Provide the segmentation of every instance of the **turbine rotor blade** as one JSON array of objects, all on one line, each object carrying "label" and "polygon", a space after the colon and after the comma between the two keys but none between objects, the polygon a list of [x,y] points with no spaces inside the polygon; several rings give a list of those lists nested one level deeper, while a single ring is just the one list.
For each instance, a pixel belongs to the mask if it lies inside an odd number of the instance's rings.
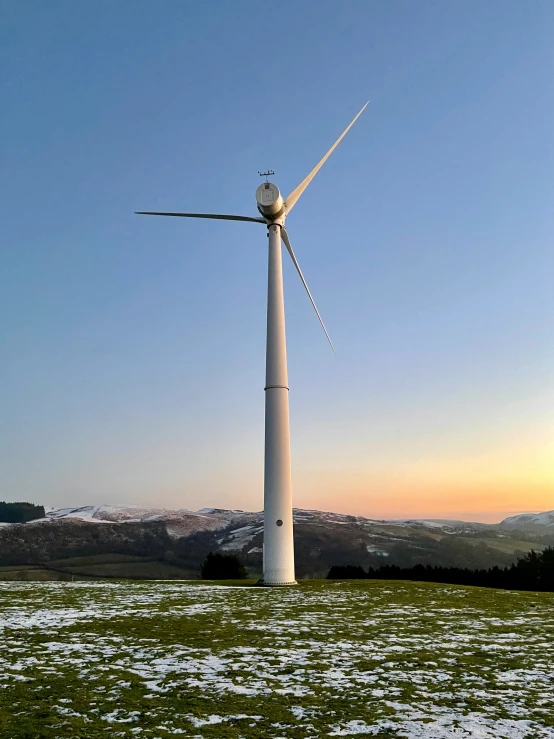
[{"label": "turbine rotor blade", "polygon": [[285,202],[286,210],[287,214],[291,211],[297,201],[307,187],[323,165],[327,160],[341,141],[364,111],[370,101],[368,101],[363,107],[325,155],[303,181],[290,193]]},{"label": "turbine rotor blade", "polygon": [[331,347],[336,357],[336,352],[332,342],[321,317],[301,270],[294,253],[285,227],[283,226],[281,229],[282,238],[304,286],[323,329]]},{"label": "turbine rotor blade", "polygon": [[233,215],[217,214],[182,213],[176,212],[135,212],[135,214],[150,215],[162,216],[181,217],[226,220],[253,222],[266,224],[265,219],[253,217]]}]

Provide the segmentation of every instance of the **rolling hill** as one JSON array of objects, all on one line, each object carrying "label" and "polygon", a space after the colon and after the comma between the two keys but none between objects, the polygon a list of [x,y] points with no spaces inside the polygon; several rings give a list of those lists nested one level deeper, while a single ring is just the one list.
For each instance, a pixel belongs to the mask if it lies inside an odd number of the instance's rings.
[{"label": "rolling hill", "polygon": [[[197,511],[101,505],[47,510],[44,518],[21,524],[0,524],[0,579],[63,579],[79,577],[104,577],[158,579],[187,579],[196,577],[203,559],[210,550],[238,553],[252,575],[260,574],[262,561],[263,515],[259,512],[205,508]],[[323,511],[294,509],[297,577],[323,577],[332,564],[360,564],[365,567],[388,563],[409,566],[417,563],[464,567],[484,567],[509,564],[521,554],[554,543],[554,511],[511,517],[496,525],[445,520],[381,520]]]}]

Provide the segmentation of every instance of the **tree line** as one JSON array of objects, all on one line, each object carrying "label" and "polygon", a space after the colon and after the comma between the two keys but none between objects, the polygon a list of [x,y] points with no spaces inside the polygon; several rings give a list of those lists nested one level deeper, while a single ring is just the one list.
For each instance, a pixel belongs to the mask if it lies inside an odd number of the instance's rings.
[{"label": "tree line", "polygon": [[10,503],[4,502],[0,502],[0,522],[7,523],[21,523],[45,517],[45,510],[43,505],[36,505],[26,502],[16,502]]},{"label": "tree line", "polygon": [[521,557],[513,565],[502,568],[496,566],[486,569],[475,569],[426,565],[418,564],[411,567],[401,567],[394,565],[383,565],[377,568],[369,567],[367,573],[361,566],[349,565],[340,566],[334,565],[330,569],[326,579],[367,579],[390,580],[407,580],[476,586],[508,589],[554,592],[554,547],[547,547],[541,552],[532,551]]},{"label": "tree line", "polygon": [[217,552],[209,552],[204,561],[201,568],[201,578],[207,580],[246,579],[247,575],[246,571],[241,561],[236,555],[232,554]]}]

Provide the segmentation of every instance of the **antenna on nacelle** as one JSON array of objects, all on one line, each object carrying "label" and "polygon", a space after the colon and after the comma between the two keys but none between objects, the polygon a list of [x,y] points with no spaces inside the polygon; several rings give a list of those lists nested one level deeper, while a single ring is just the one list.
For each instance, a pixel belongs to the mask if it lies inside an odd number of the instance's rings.
[{"label": "antenna on nacelle", "polygon": [[262,172],[258,171],[259,176],[264,177],[266,178],[266,182],[268,182],[268,177],[275,174],[273,170],[269,170],[266,172]]}]

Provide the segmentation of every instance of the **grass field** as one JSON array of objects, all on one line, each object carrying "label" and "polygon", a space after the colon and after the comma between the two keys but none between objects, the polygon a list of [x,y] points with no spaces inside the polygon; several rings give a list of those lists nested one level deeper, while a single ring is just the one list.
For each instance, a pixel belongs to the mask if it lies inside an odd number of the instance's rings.
[{"label": "grass field", "polygon": [[134,579],[171,580],[196,579],[197,571],[177,566],[166,561],[160,561],[158,556],[146,557],[110,553],[108,554],[90,555],[49,561],[39,565],[13,565],[0,567],[0,580],[19,581],[42,580],[67,581],[111,578],[116,579]]},{"label": "grass field", "polygon": [[366,581],[326,582],[312,581],[284,590],[168,582],[0,582],[0,738],[9,739],[137,737],[147,739],[174,737],[267,739],[297,739],[362,735],[381,738],[404,737],[411,739],[531,739],[554,738],[554,594],[523,593],[428,584]]}]

